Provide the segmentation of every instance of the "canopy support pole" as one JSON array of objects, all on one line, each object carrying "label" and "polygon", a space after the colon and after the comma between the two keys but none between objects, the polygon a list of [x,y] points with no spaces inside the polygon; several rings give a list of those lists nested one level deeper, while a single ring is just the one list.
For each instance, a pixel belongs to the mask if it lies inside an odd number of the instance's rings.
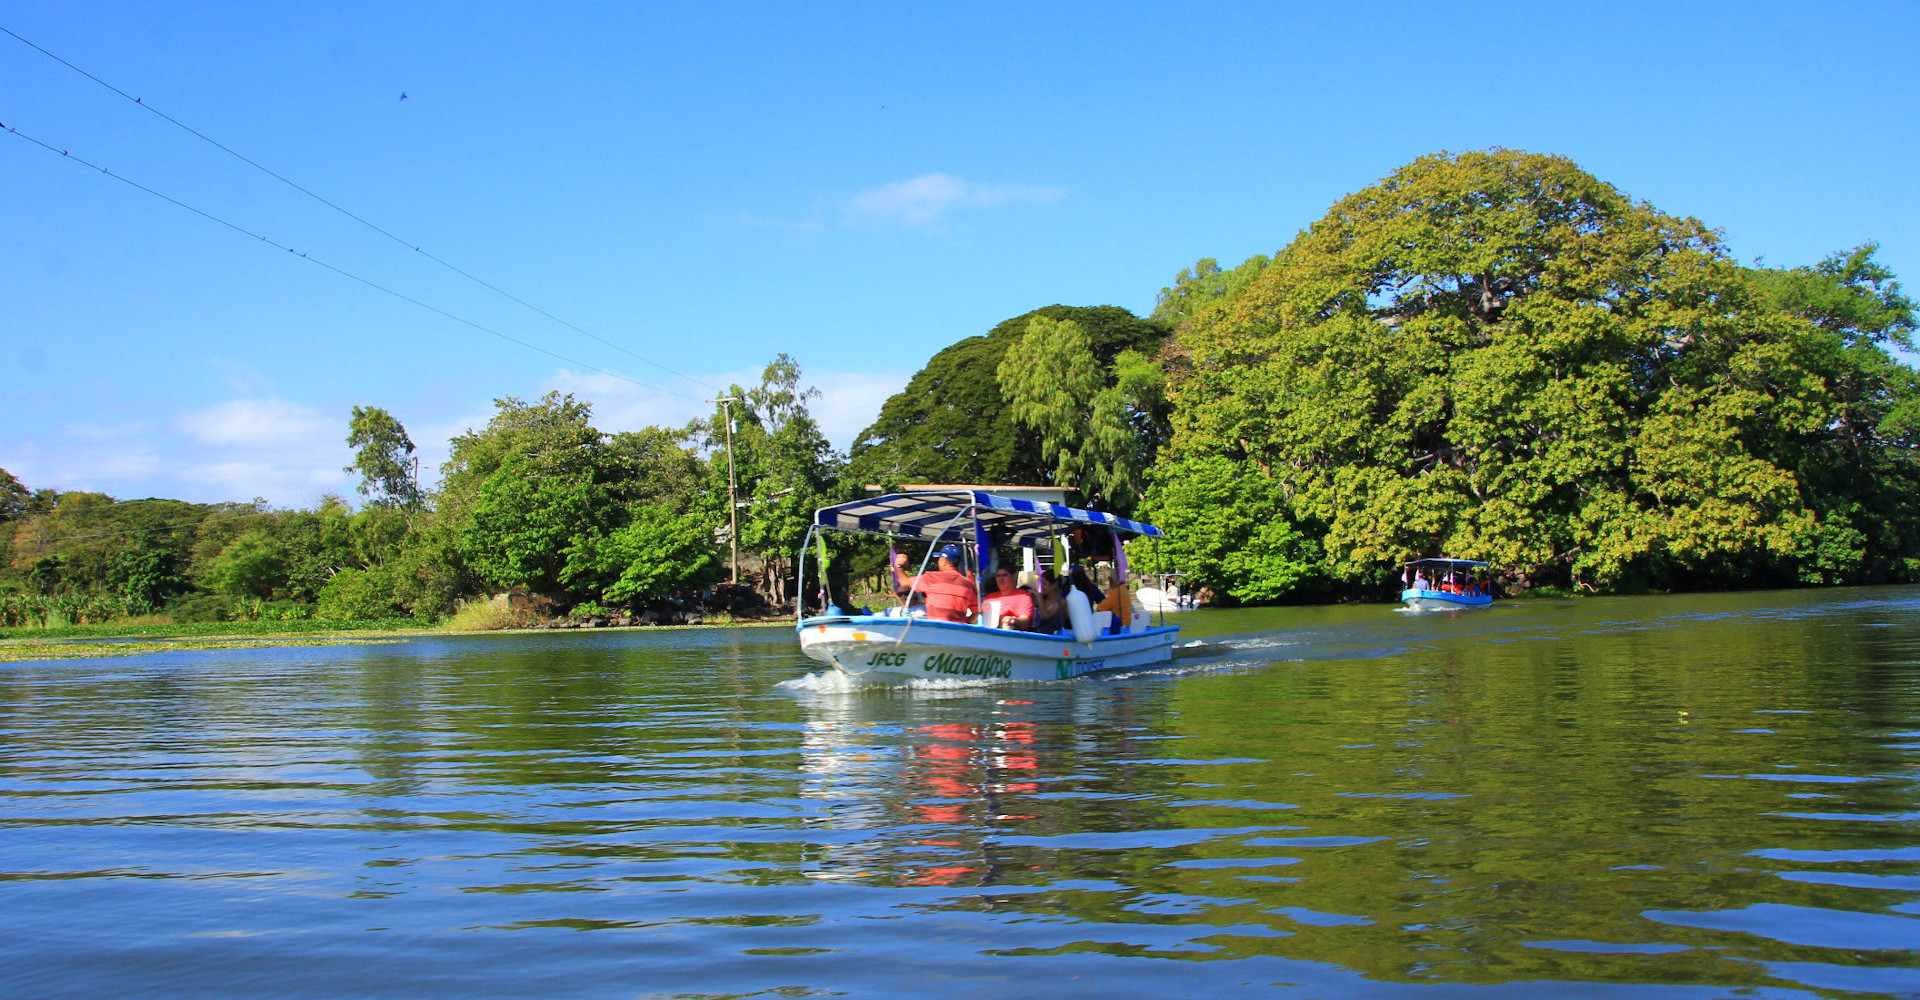
[{"label": "canopy support pole", "polygon": [[[795,603],[796,623],[804,618],[805,568],[807,560],[807,553],[818,533],[818,525],[810,525],[805,539],[802,544],[796,566],[795,593]],[[825,565],[820,568],[824,586]]]}]

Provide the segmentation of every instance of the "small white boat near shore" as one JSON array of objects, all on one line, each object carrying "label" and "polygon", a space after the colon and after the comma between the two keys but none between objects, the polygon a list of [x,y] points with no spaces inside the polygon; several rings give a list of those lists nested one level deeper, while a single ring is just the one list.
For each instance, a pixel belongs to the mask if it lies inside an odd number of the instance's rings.
[{"label": "small white boat near shore", "polygon": [[[797,614],[796,628],[802,653],[853,678],[893,683],[929,679],[964,679],[1020,681],[1061,680],[1102,673],[1171,665],[1178,627],[1152,625],[1146,615],[1130,615],[1131,621],[1117,622],[1109,615],[1092,613],[1083,600],[1071,608],[1071,626],[1051,633],[1002,629],[983,622],[955,622],[912,616],[899,606],[881,614]],[[935,543],[959,540],[975,555],[1008,545],[1031,549],[1057,542],[1062,527],[1099,526],[1113,532],[1118,553],[1122,536],[1160,536],[1159,528],[1097,512],[971,490],[892,494],[819,509],[801,555],[802,567],[819,531],[837,531]]]},{"label": "small white boat near shore", "polygon": [[1175,573],[1149,574],[1148,579],[1156,582],[1136,588],[1134,598],[1142,607],[1151,612],[1166,613],[1194,610],[1200,607],[1200,603],[1193,595],[1183,592],[1179,584],[1182,574]]}]

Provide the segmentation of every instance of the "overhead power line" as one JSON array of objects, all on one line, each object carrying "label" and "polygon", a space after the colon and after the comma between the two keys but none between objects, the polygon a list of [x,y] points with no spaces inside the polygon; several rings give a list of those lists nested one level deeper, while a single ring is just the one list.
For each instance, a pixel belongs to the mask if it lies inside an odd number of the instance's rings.
[{"label": "overhead power line", "polygon": [[57,147],[0,123],[8,133],[65,158],[243,235],[293,255],[346,278],[476,330],[578,367],[599,373],[639,387],[698,402],[706,402],[702,398],[648,383],[560,354],[460,316],[286,245],[208,212],[72,154],[69,150]]},{"label": "overhead power line", "polygon": [[721,391],[700,380],[669,368],[547,311],[429,252],[203,133],[101,78],[1,25],[1,31],[67,68],[229,155],[354,221],[362,226],[491,291],[558,324],[671,375],[715,392]]},{"label": "overhead power line", "polygon": [[48,536],[32,536],[25,539],[29,544],[44,545],[60,542],[109,537],[136,535],[198,527],[202,525],[278,514],[284,512],[271,510],[255,510],[242,513],[223,515],[210,515],[202,519],[150,526],[89,533]]}]

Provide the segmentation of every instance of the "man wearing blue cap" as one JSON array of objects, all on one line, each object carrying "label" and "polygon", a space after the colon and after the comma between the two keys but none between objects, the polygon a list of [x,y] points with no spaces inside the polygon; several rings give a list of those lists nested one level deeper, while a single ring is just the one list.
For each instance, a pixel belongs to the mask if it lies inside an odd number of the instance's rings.
[{"label": "man wearing blue cap", "polygon": [[961,551],[957,545],[949,543],[936,552],[938,568],[913,577],[902,577],[899,570],[908,562],[906,553],[895,554],[895,570],[896,586],[908,591],[917,591],[925,596],[928,618],[958,622],[970,622],[976,611],[978,592],[972,577],[959,569]]}]

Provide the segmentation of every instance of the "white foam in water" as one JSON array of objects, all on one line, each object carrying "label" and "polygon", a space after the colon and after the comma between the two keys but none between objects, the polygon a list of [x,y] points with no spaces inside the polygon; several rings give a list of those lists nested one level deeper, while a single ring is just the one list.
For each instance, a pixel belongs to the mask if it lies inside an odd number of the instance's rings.
[{"label": "white foam in water", "polygon": [[1210,642],[1203,640],[1195,640],[1177,647],[1184,654],[1202,653],[1212,651],[1234,651],[1267,649],[1299,645],[1299,640],[1270,636],[1243,636],[1221,639]]},{"label": "white foam in water", "polygon": [[1159,667],[1135,670],[1122,670],[1089,675],[1083,679],[1099,681],[1116,681],[1142,677],[1184,677],[1233,673],[1270,666],[1274,661],[1267,659],[1246,659],[1224,658],[1169,667]]},{"label": "white foam in water", "polygon": [[916,693],[937,694],[952,692],[974,693],[983,688],[995,688],[1032,686],[1060,683],[1055,681],[1032,681],[1002,680],[990,678],[948,678],[932,679],[913,679],[897,686]]},{"label": "white foam in water", "polygon": [[777,687],[793,691],[823,694],[836,694],[849,693],[857,690],[862,686],[850,677],[836,670],[825,670],[777,682]]},{"label": "white foam in water", "polygon": [[878,681],[862,682],[836,671],[829,670],[780,681],[775,686],[799,694],[832,696],[871,693],[901,692],[920,697],[975,696],[986,690],[1047,688],[1126,681],[1138,678],[1179,677],[1233,672],[1266,665],[1269,660],[1229,660],[1128,670],[1124,669],[1083,675],[1070,679],[1018,680],[983,678],[963,678],[915,679],[894,683]]}]

